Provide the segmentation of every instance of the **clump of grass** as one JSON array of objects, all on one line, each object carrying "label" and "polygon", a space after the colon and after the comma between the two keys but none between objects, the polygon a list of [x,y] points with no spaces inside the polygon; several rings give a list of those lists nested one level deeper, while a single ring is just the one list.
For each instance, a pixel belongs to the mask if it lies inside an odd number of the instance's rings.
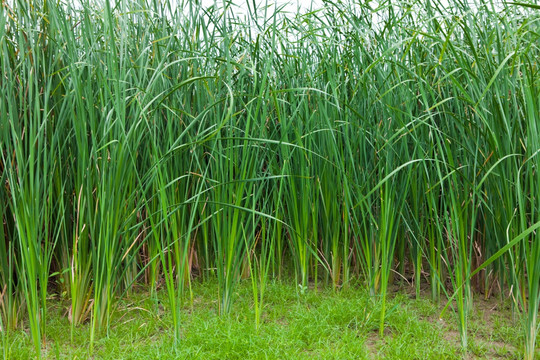
[{"label": "clump of grass", "polygon": [[112,1],[72,3],[37,1],[4,1],[0,7],[0,219],[0,318],[4,345],[13,331],[27,326],[38,356],[46,339],[47,300],[52,293],[67,299],[72,338],[81,324],[91,321],[90,344],[108,333],[118,300],[139,286],[149,289],[156,305],[158,288],[166,288],[175,341],[180,341],[185,293],[194,298],[193,281],[217,281],[218,312],[231,314],[240,280],[250,277],[256,329],[263,328],[265,290],[270,279],[294,277],[298,298],[306,297],[312,289],[329,285],[336,291],[360,282],[380,304],[379,333],[385,335],[389,286],[397,279],[415,282],[417,297],[426,278],[434,301],[445,301],[457,311],[462,348],[468,348],[468,316],[479,293],[510,299],[523,320],[525,357],[532,360],[536,344],[540,298],[539,140],[538,5],[525,3],[471,5],[458,1],[451,8],[431,1],[365,3],[325,1],[320,9],[287,15],[280,9],[249,3],[247,14],[236,16],[232,3],[225,2],[206,8],[197,2]]}]

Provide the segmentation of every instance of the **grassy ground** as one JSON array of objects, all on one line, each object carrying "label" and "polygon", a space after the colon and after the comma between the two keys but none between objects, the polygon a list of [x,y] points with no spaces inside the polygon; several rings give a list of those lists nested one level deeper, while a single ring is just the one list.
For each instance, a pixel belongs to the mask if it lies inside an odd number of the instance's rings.
[{"label": "grassy ground", "polygon": [[[87,323],[77,328],[70,342],[69,323],[65,315],[68,304],[60,299],[51,299],[47,325],[47,338],[43,356],[49,359],[195,359],[453,359],[519,359],[522,355],[523,337],[518,322],[513,320],[509,308],[497,300],[477,299],[469,328],[471,341],[468,353],[461,352],[456,317],[448,313],[439,318],[441,307],[428,300],[415,300],[407,287],[396,287],[389,302],[385,335],[382,339],[378,337],[380,306],[366,291],[354,288],[334,292],[330,290],[311,290],[298,297],[291,284],[272,282],[268,286],[262,324],[258,331],[255,327],[250,281],[244,281],[238,288],[238,300],[229,316],[218,316],[216,294],[219,286],[215,283],[194,284],[192,301],[187,299],[182,312],[183,334],[180,344],[175,345],[165,293],[160,293],[156,300],[144,293],[134,293],[120,302],[109,334],[96,342],[93,356],[88,355],[90,327]],[[3,341],[9,346],[9,359],[31,359],[33,351],[31,337],[21,330]]]}]

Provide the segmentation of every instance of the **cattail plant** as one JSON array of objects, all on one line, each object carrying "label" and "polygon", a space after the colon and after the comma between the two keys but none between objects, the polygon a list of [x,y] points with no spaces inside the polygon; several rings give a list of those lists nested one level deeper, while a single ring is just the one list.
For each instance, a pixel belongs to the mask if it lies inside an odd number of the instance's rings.
[{"label": "cattail plant", "polygon": [[524,356],[532,360],[537,344],[540,298],[539,179],[539,6],[533,2],[472,4],[457,0],[452,7],[429,0],[367,2],[323,1],[321,8],[289,13],[280,8],[249,2],[246,13],[238,14],[232,2],[222,1],[207,7],[197,1],[82,1],[6,0],[0,4],[0,326],[5,357],[10,357],[9,336],[20,329],[28,329],[37,358],[47,338],[47,307],[52,294],[64,301],[73,339],[77,327],[90,322],[92,344],[110,331],[119,299],[144,288],[157,305],[160,291],[164,292],[177,346],[182,342],[182,308],[194,296],[192,282],[217,279],[216,311],[225,316],[234,311],[238,283],[251,281],[256,329],[264,327],[264,295],[268,282],[275,279],[293,283],[299,298],[321,286],[339,290],[358,283],[381,305],[379,332],[384,337],[388,312],[386,305],[394,281],[413,281],[417,298],[423,296],[421,285],[427,283],[432,300],[454,310],[463,349],[468,348],[468,318],[480,294],[512,300],[513,310],[523,322]]}]

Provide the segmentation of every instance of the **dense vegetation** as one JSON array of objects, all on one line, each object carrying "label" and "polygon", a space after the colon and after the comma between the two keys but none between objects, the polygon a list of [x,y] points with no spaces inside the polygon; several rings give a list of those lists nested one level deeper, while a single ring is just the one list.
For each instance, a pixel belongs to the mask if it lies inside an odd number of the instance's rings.
[{"label": "dense vegetation", "polygon": [[271,278],[295,278],[300,296],[313,285],[329,284],[337,291],[359,279],[381,303],[379,326],[383,335],[388,284],[400,278],[414,282],[419,297],[421,283],[428,282],[433,300],[447,302],[458,317],[462,347],[467,348],[467,320],[476,296],[511,298],[523,323],[525,357],[532,360],[539,326],[540,278],[540,145],[539,6],[521,3],[469,5],[458,0],[450,8],[430,0],[354,4],[326,1],[323,8],[294,16],[250,3],[247,15],[235,16],[233,3],[224,2],[205,9],[194,0],[178,6],[171,1],[84,1],[77,7],[67,1],[3,1],[0,10],[0,219],[0,315],[4,345],[12,329],[29,328],[37,354],[47,334],[44,330],[48,295],[56,292],[68,299],[72,333],[80,323],[91,321],[90,343],[107,332],[117,301],[139,284],[155,295],[158,288],[166,289],[175,339],[181,343],[181,303],[193,282],[217,278],[219,313],[230,313],[239,279],[251,278],[256,327],[260,327],[266,285]]}]

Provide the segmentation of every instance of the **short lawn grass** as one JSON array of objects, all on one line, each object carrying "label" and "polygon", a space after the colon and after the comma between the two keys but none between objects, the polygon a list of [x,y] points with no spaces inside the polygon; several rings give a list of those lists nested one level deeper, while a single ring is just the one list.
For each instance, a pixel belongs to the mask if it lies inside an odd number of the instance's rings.
[{"label": "short lawn grass", "polygon": [[[121,300],[113,316],[114,320],[108,335],[104,334],[95,344],[94,353],[90,356],[89,323],[77,327],[70,341],[69,321],[65,314],[68,310],[69,302],[58,299],[49,300],[47,337],[43,353],[44,358],[53,359],[371,359],[521,359],[523,339],[518,320],[513,320],[510,310],[502,301],[477,299],[477,306],[470,319],[470,349],[465,353],[461,350],[456,317],[449,312],[440,317],[442,307],[424,298],[417,300],[411,294],[415,291],[407,286],[395,286],[388,304],[387,325],[383,338],[378,337],[380,305],[376,297],[370,297],[366,290],[353,286],[336,292],[331,289],[313,289],[300,296],[290,282],[271,281],[268,285],[261,326],[256,329],[250,281],[242,281],[237,290],[237,300],[229,316],[219,316],[216,295],[218,288],[217,281],[193,284],[192,298],[186,298],[181,314],[183,332],[180,341],[175,344],[166,294],[162,292],[153,297],[146,293],[135,292]],[[30,336],[23,330],[11,334],[4,342],[9,348],[9,359],[31,359],[34,355]]]}]

